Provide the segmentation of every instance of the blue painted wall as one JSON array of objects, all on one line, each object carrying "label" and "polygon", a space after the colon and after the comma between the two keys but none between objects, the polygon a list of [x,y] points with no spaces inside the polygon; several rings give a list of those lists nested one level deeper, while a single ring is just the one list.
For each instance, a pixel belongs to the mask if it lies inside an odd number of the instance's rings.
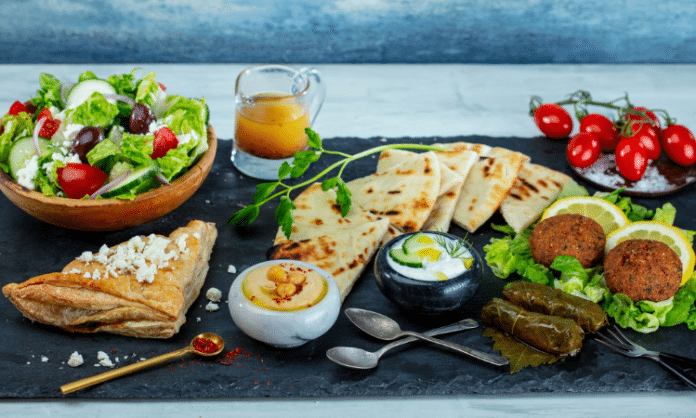
[{"label": "blue painted wall", "polygon": [[3,0],[0,6],[0,63],[248,63],[253,62],[380,63],[696,63],[696,2],[681,0],[587,0],[581,1],[539,0],[216,0]]}]

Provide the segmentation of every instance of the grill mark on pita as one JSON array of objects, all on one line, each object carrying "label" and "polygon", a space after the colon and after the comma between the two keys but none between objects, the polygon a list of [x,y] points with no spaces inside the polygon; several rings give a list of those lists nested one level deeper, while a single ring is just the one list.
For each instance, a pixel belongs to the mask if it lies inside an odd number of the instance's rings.
[{"label": "grill mark on pita", "polygon": [[388,191],[388,194],[392,194],[393,195],[397,194],[401,194],[401,190],[392,190]]},{"label": "grill mark on pita", "polygon": [[401,212],[397,210],[390,210],[383,213],[383,214],[387,216],[393,216],[401,214]]},{"label": "grill mark on pita", "polygon": [[537,181],[539,182],[538,183],[544,188],[548,188],[548,183],[542,179],[541,179]]},{"label": "grill mark on pita", "polygon": [[324,224],[322,223],[324,223],[322,219],[318,218],[316,218],[313,222],[313,224],[319,226]]},{"label": "grill mark on pita", "polygon": [[413,208],[417,210],[428,209],[432,207],[430,203],[427,198],[424,197],[414,201]]},{"label": "grill mark on pita", "polygon": [[445,194],[445,196],[449,198],[454,198],[456,196],[456,192],[454,191],[450,191]]},{"label": "grill mark on pita", "polygon": [[509,196],[514,199],[518,200],[522,200],[522,197],[517,194],[511,193],[510,192]]},{"label": "grill mark on pita", "polygon": [[407,233],[409,232],[413,232],[417,231],[417,227],[414,222],[410,221],[408,221],[403,225],[402,226],[402,230]]},{"label": "grill mark on pita", "polygon": [[366,192],[368,194],[370,194],[374,192],[374,190],[371,186]]},{"label": "grill mark on pita", "polygon": [[558,188],[562,188],[563,186],[564,185],[559,182],[554,180],[551,181],[555,184],[553,185],[557,186]]},{"label": "grill mark on pita", "polygon": [[[532,190],[536,193],[539,193],[539,190],[532,184],[528,182],[524,179],[520,179],[523,184],[528,188]],[[545,188],[546,187],[547,187],[546,183],[541,180],[539,180],[540,185]]]},{"label": "grill mark on pita", "polygon": [[341,207],[338,203],[334,203],[332,204],[331,205],[331,211],[332,209],[335,213],[339,213],[339,215],[342,211],[341,212]]},{"label": "grill mark on pita", "polygon": [[489,176],[491,175],[493,171],[493,167],[495,163],[495,158],[491,157],[490,157],[483,168],[484,175],[483,176],[484,178]]}]

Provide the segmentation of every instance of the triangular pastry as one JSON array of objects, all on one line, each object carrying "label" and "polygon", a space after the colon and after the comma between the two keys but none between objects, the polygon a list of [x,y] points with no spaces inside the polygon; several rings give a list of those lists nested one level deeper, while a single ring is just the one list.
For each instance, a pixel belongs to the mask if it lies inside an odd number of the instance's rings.
[{"label": "triangular pastry", "polygon": [[26,317],[37,322],[56,326],[66,331],[87,333],[106,332],[144,338],[167,338],[177,333],[184,322],[187,310],[198,296],[207,274],[211,251],[217,236],[215,224],[192,220],[186,227],[179,228],[166,237],[153,234],[146,237],[137,236],[125,242],[110,248],[105,245],[96,253],[86,252],[66,266],[62,272],[50,273],[35,277],[19,284],[12,283],[3,287],[3,292]]}]

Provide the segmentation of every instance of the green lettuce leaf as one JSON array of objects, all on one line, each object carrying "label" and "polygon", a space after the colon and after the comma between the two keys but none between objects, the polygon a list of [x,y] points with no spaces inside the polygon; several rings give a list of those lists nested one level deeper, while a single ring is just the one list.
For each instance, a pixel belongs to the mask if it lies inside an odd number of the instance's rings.
[{"label": "green lettuce leaf", "polygon": [[178,147],[175,149],[169,150],[166,155],[156,160],[157,164],[168,181],[172,181],[176,177],[185,172],[187,168],[191,163],[191,159],[186,151],[182,147]]},{"label": "green lettuce leaf", "polygon": [[4,130],[0,137],[0,161],[5,162],[8,158],[12,142],[20,137],[31,136],[34,126],[30,115],[24,112],[21,112],[16,115],[5,115],[2,119],[2,123]]},{"label": "green lettuce leaf", "polygon": [[108,139],[104,139],[96,145],[93,149],[88,152],[86,156],[89,164],[98,168],[107,173],[109,173],[116,162],[120,154],[120,148]]},{"label": "green lettuce leaf", "polygon": [[46,73],[42,73],[39,77],[40,89],[36,91],[36,95],[31,99],[32,104],[36,106],[38,110],[45,108],[49,108],[52,106],[62,109],[63,105],[60,95],[60,91],[61,81],[53,75]]},{"label": "green lettuce leaf", "polygon": [[207,117],[208,109],[205,102],[205,98],[200,99],[189,99],[182,96],[171,96],[174,100],[172,105],[167,109],[163,116],[165,124],[173,131],[181,143],[188,143],[189,154],[194,161],[208,149],[207,130]]},{"label": "green lettuce leaf", "polygon": [[134,166],[149,165],[152,160],[150,156],[153,152],[152,143],[154,139],[154,135],[136,135],[125,132],[123,134],[121,145],[121,156],[130,161]]},{"label": "green lettuce leaf", "polygon": [[117,106],[108,102],[101,93],[95,92],[85,101],[74,109],[70,114],[70,119],[72,123],[86,126],[103,127],[111,125],[118,114],[119,110]]},{"label": "green lettuce leaf", "polygon": [[150,72],[139,82],[135,96],[135,102],[144,103],[151,109],[157,120],[163,118],[165,111],[169,105],[169,97],[155,80],[155,72]]},{"label": "green lettuce leaf", "polygon": [[88,80],[93,80],[98,79],[98,78],[94,72],[90,71],[85,71],[80,74],[78,78],[78,82],[80,82]]}]

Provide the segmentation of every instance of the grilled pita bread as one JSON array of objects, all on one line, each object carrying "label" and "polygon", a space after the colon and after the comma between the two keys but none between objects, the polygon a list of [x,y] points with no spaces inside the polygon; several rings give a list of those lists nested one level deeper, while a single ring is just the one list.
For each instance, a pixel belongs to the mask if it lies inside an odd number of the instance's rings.
[{"label": "grilled pita bread", "polygon": [[465,182],[452,220],[458,225],[473,233],[495,213],[514,184],[523,163],[530,159],[526,155],[499,147],[495,147],[486,153],[486,157],[481,159],[474,164]]},{"label": "grilled pita bread", "polygon": [[424,225],[433,209],[439,193],[441,177],[440,165],[434,153],[430,151],[425,153],[413,155],[401,163],[384,171],[351,181],[347,185],[352,194],[352,201],[374,215],[389,218],[390,222],[400,230],[404,232],[411,232],[420,230]]},{"label": "grilled pita bread", "polygon": [[532,224],[557,197],[570,177],[565,174],[537,164],[525,162],[522,166],[517,179],[507,196],[500,206],[500,210],[506,222],[518,233],[522,231]]},{"label": "grilled pita bread", "polygon": [[[429,217],[421,229],[427,231],[448,231],[461,190],[465,178],[474,161],[478,158],[478,154],[472,151],[461,150],[463,151],[434,152],[440,163],[441,177],[440,188],[436,203]],[[382,172],[416,154],[410,151],[398,150],[388,150],[381,153],[378,161],[377,172]]]},{"label": "grilled pita bread", "polygon": [[289,240],[277,245],[269,251],[269,259],[287,259],[305,261],[325,270],[332,275],[338,286],[343,301],[351,290],[378,248],[389,224],[387,219],[381,219],[374,222],[370,222],[351,228],[344,229],[333,233],[302,240]]},{"label": "grilled pita bread", "polygon": [[[217,236],[215,224],[193,221],[185,227],[177,229],[168,237],[159,236],[137,237],[111,248],[105,246],[96,254],[86,253],[66,266],[63,271],[41,275],[19,284],[12,283],[3,287],[3,292],[26,317],[34,321],[56,326],[66,331],[83,333],[106,332],[144,338],[167,338],[177,333],[184,322],[187,310],[198,296],[207,274],[210,255]],[[131,260],[135,258],[131,250],[145,255],[144,264],[137,267],[127,264],[130,259],[116,256],[129,254]],[[132,273],[122,273],[128,269]]]},{"label": "grilled pita bread", "polygon": [[290,240],[298,241],[333,233],[365,224],[379,221],[381,218],[370,213],[354,203],[344,218],[341,213],[341,207],[336,201],[336,192],[332,190],[323,191],[320,183],[314,183],[308,187],[292,201],[296,208],[293,211],[293,223],[290,238],[286,237],[280,227],[274,241],[274,245]]}]

